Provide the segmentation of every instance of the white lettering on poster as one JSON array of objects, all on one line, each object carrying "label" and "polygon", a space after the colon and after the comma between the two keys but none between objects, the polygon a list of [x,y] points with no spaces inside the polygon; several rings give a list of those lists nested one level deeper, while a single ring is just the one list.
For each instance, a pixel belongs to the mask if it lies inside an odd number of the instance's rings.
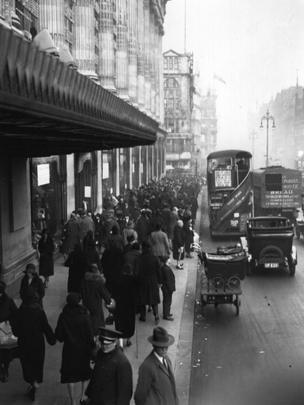
[{"label": "white lettering on poster", "polygon": [[37,185],[40,186],[45,185],[50,183],[50,168],[48,163],[44,164],[41,164],[37,165]]}]

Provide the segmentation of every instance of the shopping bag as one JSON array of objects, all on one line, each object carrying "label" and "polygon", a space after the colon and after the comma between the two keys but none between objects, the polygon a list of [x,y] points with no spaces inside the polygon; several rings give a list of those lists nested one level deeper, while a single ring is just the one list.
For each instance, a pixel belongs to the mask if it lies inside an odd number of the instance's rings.
[{"label": "shopping bag", "polygon": [[3,349],[9,349],[14,348],[18,346],[18,339],[15,335],[14,337],[9,321],[5,321],[0,323],[0,348]]}]

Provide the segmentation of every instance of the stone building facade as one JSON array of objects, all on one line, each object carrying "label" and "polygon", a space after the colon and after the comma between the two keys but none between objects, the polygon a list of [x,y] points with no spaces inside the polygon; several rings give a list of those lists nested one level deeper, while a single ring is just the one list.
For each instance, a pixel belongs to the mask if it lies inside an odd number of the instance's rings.
[{"label": "stone building facade", "polygon": [[193,137],[191,123],[193,103],[193,54],[180,54],[171,49],[163,53],[164,71],[164,115],[165,127],[167,132],[166,163],[168,170],[173,170],[177,168],[185,170],[192,170],[191,166],[193,149]]},{"label": "stone building facade", "polygon": [[[137,108],[162,126],[164,118],[163,107],[162,55],[162,37],[164,33],[163,27],[167,0],[31,0],[27,1],[17,0],[0,0],[0,14],[10,23],[15,12],[20,19],[22,28],[33,33],[45,29],[49,32],[58,50],[68,49],[77,65],[78,71],[106,89]],[[62,213],[53,219],[53,229],[60,230],[60,225],[72,210],[82,205],[85,200],[91,210],[101,211],[103,197],[110,192],[119,195],[127,188],[137,187],[153,179],[160,178],[165,172],[165,131],[160,128],[155,145],[95,151],[83,154],[74,154],[66,156],[54,156],[31,159],[33,195],[37,197],[33,204],[38,206],[33,210],[33,217],[37,216],[41,203],[44,209]],[[37,168],[42,164],[48,164],[51,172],[49,186],[38,187]],[[54,187],[58,180],[62,182],[62,187]],[[62,198],[62,203],[58,210],[58,202]]]},{"label": "stone building facade", "polygon": [[[78,72],[92,79],[95,83],[122,100],[126,106],[131,105],[157,129],[156,142],[152,145],[142,128],[142,147],[138,141],[134,142],[123,141],[123,132],[132,133],[133,126],[129,123],[124,132],[123,122],[131,122],[124,115],[128,108],[117,111],[117,122],[112,122],[109,127],[110,133],[118,127],[121,132],[123,147],[115,147],[115,141],[107,142],[104,135],[101,150],[78,151],[74,153],[48,156],[47,151],[40,155],[34,154],[24,161],[25,184],[31,183],[31,190],[26,192],[26,197],[31,198],[31,220],[34,231],[45,225],[39,217],[42,211],[46,219],[46,226],[50,228],[53,234],[60,234],[62,226],[72,211],[84,205],[93,211],[102,212],[103,198],[110,193],[117,195],[122,194],[125,189],[136,187],[163,176],[165,172],[165,149],[166,133],[163,127],[164,115],[163,111],[162,46],[163,27],[167,0],[4,0],[0,0],[0,23],[12,27],[17,23],[19,30],[29,32],[34,36],[42,30],[47,29],[60,53],[67,49],[77,64]],[[17,280],[24,265],[33,255],[29,242],[29,234],[25,231],[27,255],[22,259],[11,259],[7,256],[14,241],[7,247],[3,264],[6,269],[7,281]],[[105,97],[100,118],[107,117],[109,110],[113,110],[112,105],[108,105]],[[141,136],[140,124],[136,121],[134,125],[134,139]],[[72,132],[67,126],[66,133]],[[9,172],[4,177],[9,179]]]}]

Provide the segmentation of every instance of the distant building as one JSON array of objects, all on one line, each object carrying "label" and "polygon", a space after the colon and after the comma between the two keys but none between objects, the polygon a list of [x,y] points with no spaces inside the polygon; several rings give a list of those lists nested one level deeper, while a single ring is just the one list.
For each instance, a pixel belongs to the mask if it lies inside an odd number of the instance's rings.
[{"label": "distant building", "polygon": [[193,138],[191,122],[193,105],[193,54],[180,54],[171,49],[163,53],[164,71],[164,116],[165,128],[167,132],[166,153],[166,166],[167,170],[180,169],[192,170]]},{"label": "distant building", "polygon": [[[204,140],[204,144],[202,146],[202,153],[205,157],[211,152],[215,151],[217,143],[217,116],[216,103],[217,97],[215,93],[210,90],[208,90],[206,94],[201,97],[202,134]],[[206,165],[206,158],[204,164],[204,169]]]},{"label": "distant building", "polygon": [[[281,90],[269,103],[265,103],[258,111],[255,122],[257,129],[261,121],[261,117],[265,116],[268,108],[270,115],[275,119],[275,129],[271,120],[269,123],[268,150],[269,165],[281,165],[290,168],[296,168],[296,164],[298,154],[304,154],[304,87],[294,86],[289,88]],[[258,161],[260,166],[265,165],[267,136],[266,131],[266,121],[263,119],[263,126],[259,131],[256,143],[260,146],[255,150],[263,150],[262,156],[256,157],[256,161]]]}]

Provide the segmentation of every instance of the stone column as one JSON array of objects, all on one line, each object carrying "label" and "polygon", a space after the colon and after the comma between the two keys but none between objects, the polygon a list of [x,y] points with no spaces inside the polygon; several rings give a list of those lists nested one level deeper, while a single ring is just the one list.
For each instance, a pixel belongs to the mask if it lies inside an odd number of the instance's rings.
[{"label": "stone column", "polygon": [[40,0],[40,14],[39,18],[40,24],[41,29],[47,29],[51,36],[54,42],[57,47],[62,47],[65,43],[65,28],[64,24],[65,6],[65,2],[61,0]]},{"label": "stone column", "polygon": [[99,213],[103,212],[102,211],[102,150],[101,152],[100,150],[96,152],[97,164],[97,202],[96,211]]},{"label": "stone column", "polygon": [[0,0],[0,15],[2,15],[6,20],[10,25],[11,23],[11,13],[14,12],[15,12],[15,0]]},{"label": "stone column", "polygon": [[129,175],[128,188],[131,189],[133,188],[133,168],[134,164],[133,159],[133,148],[129,148],[128,152],[129,168]]},{"label": "stone column", "polygon": [[75,7],[75,61],[79,68],[79,72],[93,79],[97,80],[98,78],[95,66],[97,62],[95,52],[95,28],[96,22],[94,12],[94,0],[78,0]]},{"label": "stone column", "polygon": [[140,111],[145,111],[144,93],[145,95],[144,82],[144,17],[143,0],[138,0],[137,13],[137,18],[138,22],[137,27],[137,100]]},{"label": "stone column", "polygon": [[156,37],[155,33],[156,25],[156,19],[151,9],[150,14],[150,52],[149,56],[150,74],[151,85],[150,98],[150,102],[151,108],[150,108],[152,116],[155,120],[156,105],[155,101],[156,91],[156,68],[155,70],[156,62],[156,51],[155,47],[156,43]]},{"label": "stone column", "polygon": [[100,20],[99,43],[99,59],[98,72],[100,79],[101,85],[105,88],[110,91],[116,91],[115,82],[115,71],[114,30],[114,9],[112,0],[101,0],[100,5]]},{"label": "stone column", "polygon": [[138,31],[137,23],[138,25],[137,16],[137,0],[128,0],[128,5],[129,9],[128,16],[129,14],[128,25],[128,51],[129,55],[128,76],[128,81],[129,85],[128,92],[130,100],[132,104],[137,106],[137,45],[137,29]]},{"label": "stone column", "polygon": [[144,147],[145,149],[145,160],[144,164],[145,162],[146,171],[145,184],[149,184],[148,183],[150,179],[149,178],[149,145],[148,145]]},{"label": "stone column", "polygon": [[117,39],[116,62],[116,88],[120,97],[126,100],[128,99],[128,52],[127,29],[127,0],[117,0]]},{"label": "stone column", "polygon": [[138,179],[138,187],[140,187],[142,183],[141,179],[142,177],[142,162],[141,155],[142,151],[141,153],[142,146],[138,146],[138,162],[139,160],[138,164],[139,168],[138,173],[139,178]]},{"label": "stone column", "polygon": [[115,187],[114,192],[117,197],[120,193],[120,156],[120,149],[118,148],[116,149],[115,150],[115,161],[116,165],[115,178]]},{"label": "stone column", "polygon": [[150,95],[151,91],[150,72],[151,50],[151,46],[150,39],[151,41],[150,28],[150,0],[144,0],[144,68],[145,90],[145,108],[148,114],[151,115],[151,97]]},{"label": "stone column", "polygon": [[159,58],[158,62],[159,70],[159,104],[158,102],[159,108],[159,119],[160,123],[164,124],[164,92],[163,88],[164,84],[163,75],[163,66],[162,47],[162,37],[160,37],[158,44],[159,44],[159,48],[158,52]]}]

